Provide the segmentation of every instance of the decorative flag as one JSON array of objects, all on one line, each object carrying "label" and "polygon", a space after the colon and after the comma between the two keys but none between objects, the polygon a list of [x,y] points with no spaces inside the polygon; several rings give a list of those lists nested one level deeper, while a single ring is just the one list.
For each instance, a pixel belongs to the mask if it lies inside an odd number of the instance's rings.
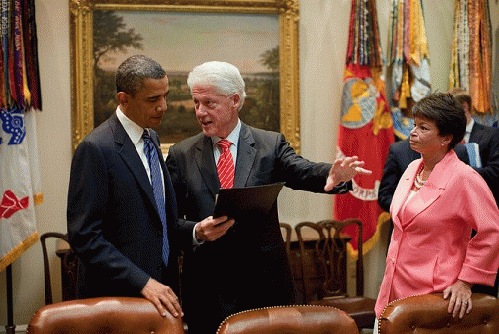
[{"label": "decorative flag", "polygon": [[[378,223],[387,220],[386,214],[380,218],[382,211],[377,202],[377,194],[383,170],[384,163],[390,144],[394,142],[394,137],[391,116],[385,96],[385,85],[381,77],[383,64],[383,57],[380,43],[375,0],[352,1],[349,35],[341,105],[341,122],[339,130],[338,147],[338,157],[357,156],[366,163],[366,167],[374,172],[370,175],[357,175],[353,181],[353,190],[346,194],[336,196],[334,204],[334,215],[336,220],[343,220],[349,218],[359,218],[363,224],[363,253],[369,251],[378,239]],[[348,248],[352,256],[357,257],[357,227],[351,226],[344,232],[352,238]]]},{"label": "decorative flag", "polygon": [[0,225],[0,272],[18,258],[21,254],[38,240],[35,215],[35,205],[43,202],[43,194],[41,190],[41,180],[36,131],[36,109],[41,111],[41,98],[39,80],[36,29],[34,18],[34,0],[1,0],[0,15],[1,20],[0,33],[1,42],[0,65]]},{"label": "decorative flag", "polygon": [[389,101],[392,113],[394,133],[400,139],[406,139],[413,126],[413,122],[410,113],[413,103],[431,93],[429,48],[424,25],[423,7],[421,0],[392,0],[392,8],[390,22],[388,61]]},{"label": "decorative flag", "polygon": [[497,124],[498,114],[493,111],[491,104],[492,60],[492,29],[490,21],[489,6],[487,0],[455,0],[454,5],[454,36],[451,53],[452,57],[449,78],[449,82],[450,88],[460,87],[471,94],[473,111],[475,120],[481,123],[489,125]]}]

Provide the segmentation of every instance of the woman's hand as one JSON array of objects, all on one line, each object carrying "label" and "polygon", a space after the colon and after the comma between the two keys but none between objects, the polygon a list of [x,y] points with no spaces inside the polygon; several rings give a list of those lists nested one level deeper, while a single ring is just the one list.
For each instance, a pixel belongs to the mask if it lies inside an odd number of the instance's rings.
[{"label": "woman's hand", "polygon": [[466,314],[467,314],[471,311],[472,307],[471,294],[472,296],[471,288],[472,284],[457,279],[457,282],[450,286],[446,288],[443,292],[443,298],[446,299],[450,296],[448,310],[449,313],[452,313],[453,317],[459,314],[459,318],[461,318]]}]

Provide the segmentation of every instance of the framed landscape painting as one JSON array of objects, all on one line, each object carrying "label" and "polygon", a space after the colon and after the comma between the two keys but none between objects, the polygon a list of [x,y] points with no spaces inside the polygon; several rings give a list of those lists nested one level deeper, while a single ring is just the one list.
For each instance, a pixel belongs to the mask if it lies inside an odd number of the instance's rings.
[{"label": "framed landscape painting", "polygon": [[144,54],[159,62],[167,72],[170,88],[168,99],[168,109],[158,130],[164,154],[170,145],[201,132],[195,116],[194,107],[186,82],[189,71],[197,65],[210,60],[226,61],[238,67],[245,81],[247,97],[244,105],[239,114],[241,120],[251,126],[283,133],[296,151],[300,150],[299,111],[298,43],[298,1],[259,0],[245,1],[187,0],[183,1],[147,0],[70,0],[71,26],[71,71],[73,150],[88,133],[115,112],[117,105],[114,73],[122,61],[134,54]]}]

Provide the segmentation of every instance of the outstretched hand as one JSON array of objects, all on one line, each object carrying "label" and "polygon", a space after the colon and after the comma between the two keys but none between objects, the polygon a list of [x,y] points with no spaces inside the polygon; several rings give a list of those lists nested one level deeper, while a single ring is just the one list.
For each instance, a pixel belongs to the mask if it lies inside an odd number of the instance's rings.
[{"label": "outstretched hand", "polygon": [[325,191],[329,191],[333,189],[333,187],[343,182],[351,181],[355,175],[360,174],[368,175],[372,174],[373,171],[362,168],[366,163],[363,161],[359,161],[357,156],[353,156],[351,157],[347,157],[343,159],[336,159],[333,164],[329,172],[329,175],[324,188]]}]

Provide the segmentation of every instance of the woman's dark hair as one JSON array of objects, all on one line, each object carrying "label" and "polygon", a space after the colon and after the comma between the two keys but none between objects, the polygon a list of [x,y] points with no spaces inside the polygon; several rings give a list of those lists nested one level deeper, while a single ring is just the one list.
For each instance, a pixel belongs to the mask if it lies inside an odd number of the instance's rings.
[{"label": "woman's dark hair", "polygon": [[424,118],[435,122],[440,136],[452,135],[452,140],[449,145],[449,150],[455,147],[456,144],[461,142],[465,134],[467,120],[461,103],[449,93],[434,93],[423,98],[415,104],[412,110],[412,117]]}]

